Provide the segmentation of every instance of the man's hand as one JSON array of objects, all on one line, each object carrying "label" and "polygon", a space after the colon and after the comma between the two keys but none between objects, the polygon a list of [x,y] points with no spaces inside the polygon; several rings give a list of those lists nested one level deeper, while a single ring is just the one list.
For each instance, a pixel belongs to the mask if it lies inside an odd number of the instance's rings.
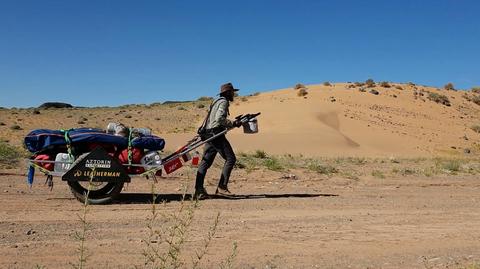
[{"label": "man's hand", "polygon": [[242,126],[242,122],[237,120],[236,119],[233,123],[233,126],[238,128],[238,127]]}]

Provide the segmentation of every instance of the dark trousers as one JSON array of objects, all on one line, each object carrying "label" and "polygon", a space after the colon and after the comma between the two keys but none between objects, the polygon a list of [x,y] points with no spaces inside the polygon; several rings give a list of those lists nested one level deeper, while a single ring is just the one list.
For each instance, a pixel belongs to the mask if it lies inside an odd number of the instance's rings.
[{"label": "dark trousers", "polygon": [[204,187],[204,181],[207,171],[213,163],[217,153],[218,152],[225,161],[222,173],[219,181],[218,186],[223,188],[227,188],[228,183],[231,172],[234,166],[236,161],[236,157],[230,144],[224,134],[213,140],[206,143],[205,146],[204,151],[201,162],[198,169],[196,178],[195,189],[200,189]]}]

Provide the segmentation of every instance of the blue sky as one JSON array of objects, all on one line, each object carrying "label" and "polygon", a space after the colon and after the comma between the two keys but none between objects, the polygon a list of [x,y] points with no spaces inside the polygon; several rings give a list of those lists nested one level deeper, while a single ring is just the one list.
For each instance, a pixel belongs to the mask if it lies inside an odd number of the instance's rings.
[{"label": "blue sky", "polygon": [[47,101],[63,101],[79,106],[111,106],[133,103],[149,103],[170,100],[191,100],[216,94],[221,83],[232,82],[245,94],[292,86],[297,83],[364,81],[369,77],[377,81],[412,82],[440,87],[450,81],[458,88],[469,88],[480,85],[480,22],[478,18],[480,1],[451,0],[355,1],[270,1],[266,0],[218,1],[78,1],[58,0],[0,1],[0,107],[33,107]]}]

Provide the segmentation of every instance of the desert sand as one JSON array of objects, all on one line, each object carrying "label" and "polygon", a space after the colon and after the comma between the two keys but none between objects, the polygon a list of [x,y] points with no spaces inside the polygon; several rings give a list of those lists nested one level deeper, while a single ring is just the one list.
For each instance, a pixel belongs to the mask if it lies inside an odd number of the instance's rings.
[{"label": "desert sand", "polygon": [[[467,100],[462,96],[476,94],[470,92],[441,90],[436,88],[405,84],[391,84],[390,88],[379,87],[367,88],[365,92],[359,91],[360,86],[352,87],[353,83],[337,83],[330,86],[318,85],[306,85],[308,94],[303,97],[297,96],[298,91],[291,88],[262,93],[256,96],[238,97],[231,106],[231,115],[258,112],[263,114],[258,118],[260,131],[257,135],[244,135],[240,128],[229,133],[236,150],[246,152],[260,149],[273,154],[301,154],[307,156],[373,156],[386,157],[463,155],[464,150],[468,149],[473,153],[479,153],[480,134],[470,128],[479,124],[480,114],[480,106]],[[29,130],[37,128],[65,129],[83,126],[105,128],[108,122],[122,122],[128,126],[152,128],[153,132],[165,138],[168,150],[173,150],[181,146],[192,137],[206,114],[209,102],[201,102],[206,107],[198,108],[199,102],[162,105],[134,105],[115,108],[85,108],[40,110],[40,114],[32,114],[32,110],[0,110],[0,119],[5,125],[0,127],[0,137],[7,139],[13,144],[20,145],[23,137]],[[446,106],[427,99],[429,92],[445,95],[451,101],[451,106]],[[10,130],[11,125],[19,125],[23,130]],[[370,93],[371,88],[379,91],[378,96]]]}]

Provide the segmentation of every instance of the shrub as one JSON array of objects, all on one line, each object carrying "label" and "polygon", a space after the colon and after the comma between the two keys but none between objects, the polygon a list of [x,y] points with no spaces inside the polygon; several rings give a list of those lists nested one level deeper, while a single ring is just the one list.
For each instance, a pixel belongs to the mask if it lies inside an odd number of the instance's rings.
[{"label": "shrub", "polygon": [[34,114],[38,114],[36,115],[40,114],[40,111],[36,109],[34,109],[32,113]]},{"label": "shrub", "polygon": [[180,106],[176,109],[180,110],[185,111],[187,110],[185,107],[181,106]]},{"label": "shrub", "polygon": [[265,159],[264,164],[265,167],[270,170],[275,171],[283,171],[284,169],[284,168],[278,159],[274,157],[270,157],[270,158]]},{"label": "shrub", "polygon": [[307,95],[308,93],[308,91],[304,88],[303,88],[299,90],[297,94],[297,96],[302,97]]},{"label": "shrub", "polygon": [[471,91],[474,93],[476,93],[480,94],[480,87],[472,87]]},{"label": "shrub", "polygon": [[327,81],[322,84],[325,86],[331,86],[330,82]]},{"label": "shrub", "polygon": [[429,92],[428,99],[437,103],[438,103],[442,104],[446,106],[450,106],[451,105],[449,100],[447,96],[444,95],[431,92]]},{"label": "shrub", "polygon": [[447,83],[444,87],[445,90],[451,90],[455,91],[457,89],[455,89],[453,84],[451,83]]},{"label": "shrub", "polygon": [[252,96],[256,96],[260,95],[260,92],[256,92],[252,94]]},{"label": "shrub", "polygon": [[265,151],[261,150],[256,150],[253,156],[256,158],[265,159],[266,159],[268,155],[267,154]]},{"label": "shrub", "polygon": [[368,79],[365,81],[365,85],[368,87],[375,87],[376,84],[375,83],[373,79]]},{"label": "shrub", "polygon": [[197,101],[213,101],[213,98],[211,97],[201,96],[203,97],[198,98]]},{"label": "shrub", "polygon": [[303,89],[306,88],[305,85],[301,84],[302,83],[297,83],[294,87],[295,90],[299,89]]},{"label": "shrub", "polygon": [[22,130],[21,126],[14,124],[16,125],[13,125],[9,128],[12,130]]},{"label": "shrub", "polygon": [[125,118],[132,118],[132,116],[130,115],[125,115]]},{"label": "shrub", "polygon": [[395,86],[395,88],[399,90],[403,90],[403,87],[399,85]]},{"label": "shrub", "polygon": [[370,93],[375,95],[379,95],[379,92],[377,90],[373,89],[369,91]]},{"label": "shrub", "polygon": [[198,104],[197,107],[198,108],[200,109],[205,108],[205,105],[203,104]]},{"label": "shrub", "polygon": [[386,88],[390,88],[391,86],[388,82],[384,81],[380,83],[380,86]]},{"label": "shrub", "polygon": [[6,124],[4,122],[0,122],[0,126],[5,126]]},{"label": "shrub", "polygon": [[480,125],[475,125],[471,127],[472,130],[478,133],[480,133]]},{"label": "shrub", "polygon": [[385,176],[382,171],[377,170],[373,170],[371,173],[371,175],[378,178],[383,179],[385,178]]},{"label": "shrub", "polygon": [[365,84],[366,83],[359,82],[355,82],[354,85],[358,87],[364,86]]},{"label": "shrub", "polygon": [[11,167],[17,164],[19,159],[21,156],[21,154],[18,149],[2,141],[0,141],[0,167]]},{"label": "shrub", "polygon": [[244,102],[248,101],[247,97],[243,97],[242,96],[241,101]]},{"label": "shrub", "polygon": [[308,163],[307,168],[308,169],[317,173],[321,174],[325,174],[327,175],[340,172],[336,168],[332,166],[327,164],[328,165],[320,164],[319,162],[315,161],[312,161]]},{"label": "shrub", "polygon": [[461,164],[459,160],[446,160],[437,163],[437,166],[439,166],[443,169],[450,172],[457,172],[461,170]]},{"label": "shrub", "polygon": [[472,96],[471,98],[470,96],[470,101],[471,101],[476,104],[479,105],[480,105],[480,96]]}]

